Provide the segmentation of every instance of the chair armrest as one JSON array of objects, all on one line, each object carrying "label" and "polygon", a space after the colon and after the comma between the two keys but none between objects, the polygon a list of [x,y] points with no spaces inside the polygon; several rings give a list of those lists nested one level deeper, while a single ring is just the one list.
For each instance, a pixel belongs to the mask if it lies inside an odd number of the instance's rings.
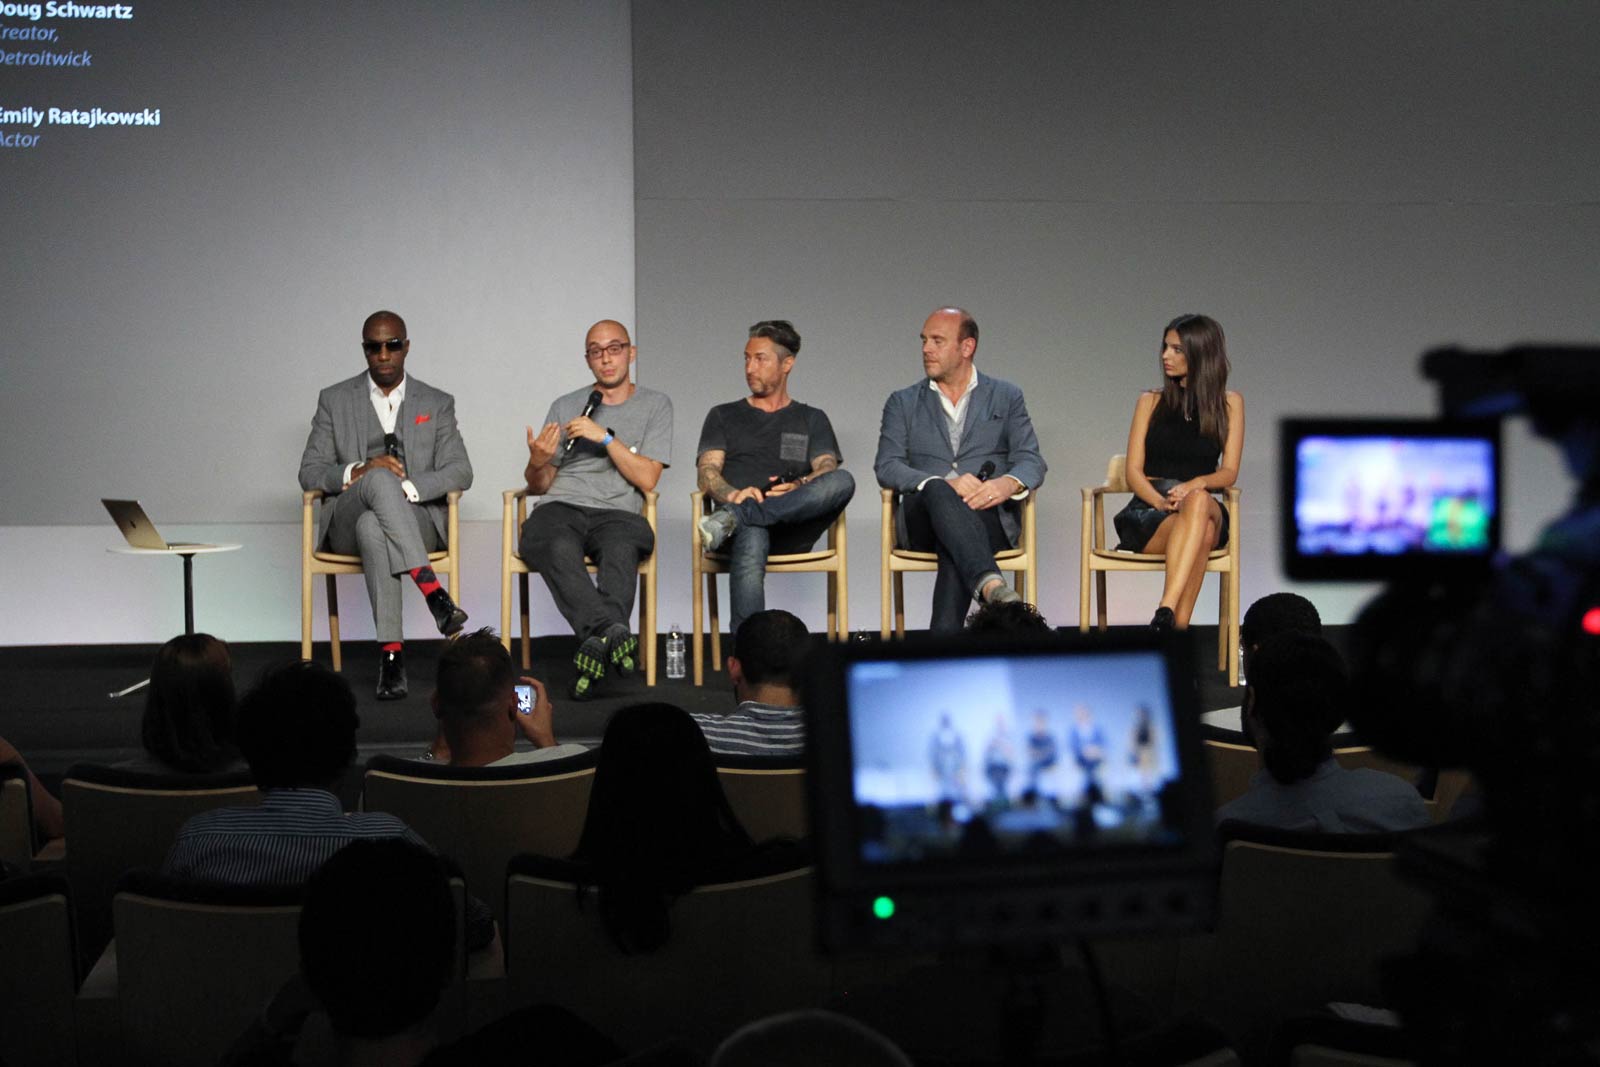
[{"label": "chair armrest", "polygon": [[319,489],[303,490],[302,497],[303,506],[308,506],[314,502],[325,497],[324,491]]}]

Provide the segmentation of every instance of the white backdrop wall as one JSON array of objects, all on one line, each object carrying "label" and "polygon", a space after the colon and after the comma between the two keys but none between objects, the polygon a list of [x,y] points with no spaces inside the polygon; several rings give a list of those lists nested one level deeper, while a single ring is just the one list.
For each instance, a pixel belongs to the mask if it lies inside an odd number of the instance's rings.
[{"label": "white backdrop wall", "polygon": [[[870,469],[883,398],[920,377],[917,335],[925,314],[944,301],[966,305],[981,323],[980,368],[1023,385],[1050,470],[1041,498],[1042,610],[1056,623],[1077,622],[1079,487],[1100,483],[1109,453],[1123,451],[1136,393],[1159,383],[1157,348],[1163,323],[1182,311],[1208,312],[1224,324],[1249,426],[1243,464],[1245,601],[1286,586],[1276,559],[1276,420],[1291,413],[1432,414],[1433,394],[1415,372],[1418,353],[1441,341],[1493,347],[1525,339],[1596,340],[1600,225],[1593,175],[1600,164],[1600,77],[1588,52],[1600,33],[1600,9],[1590,5],[1499,3],[984,3],[638,3],[634,16],[638,302],[649,375],[676,389],[678,464],[663,480],[663,539],[669,562],[686,555],[694,441],[707,408],[740,395],[744,327],[761,318],[792,318],[805,340],[790,391],[829,412],[859,487],[851,509],[852,628],[878,626],[878,500]],[[1508,540],[1522,546],[1569,493],[1553,451],[1512,427]],[[1159,579],[1120,575],[1112,581],[1112,621],[1143,622],[1159,596]],[[800,576],[769,579],[769,602],[823,625],[821,582]],[[1347,621],[1370,589],[1305,588],[1333,623]],[[910,579],[908,625],[925,625],[932,579]],[[687,601],[687,566],[668,565],[661,584],[670,603]],[[1196,621],[1214,620],[1214,585],[1208,582]]]},{"label": "white backdrop wall", "polygon": [[[234,641],[298,637],[298,463],[319,389],[365,368],[358,344],[363,317],[382,306],[403,314],[413,341],[407,371],[452,393],[477,478],[464,503],[466,605],[477,622],[497,619],[500,490],[519,484],[526,455],[522,426],[541,418],[553,393],[583,384],[582,331],[598,317],[633,318],[631,17],[626,0],[543,0],[536,4],[394,2],[214,4],[143,0],[128,25],[60,25],[70,45],[95,44],[95,68],[74,82],[65,72],[7,72],[0,105],[161,106],[160,128],[51,131],[36,149],[0,153],[7,203],[0,282],[4,377],[0,414],[7,429],[0,539],[13,603],[31,605],[0,621],[0,644],[162,641],[182,625],[178,562],[107,555],[118,538],[97,501],[104,496],[138,496],[169,538],[243,541],[242,552],[196,560],[198,624]],[[344,579],[346,635],[370,638],[372,624],[359,579]],[[407,632],[433,633],[420,597],[407,597]]]}]

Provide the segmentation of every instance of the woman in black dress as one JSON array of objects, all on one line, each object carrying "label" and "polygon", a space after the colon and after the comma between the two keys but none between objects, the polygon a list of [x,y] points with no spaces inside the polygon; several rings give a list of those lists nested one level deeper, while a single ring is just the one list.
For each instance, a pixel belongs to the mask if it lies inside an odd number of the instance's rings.
[{"label": "woman in black dress", "polygon": [[1228,540],[1227,514],[1211,493],[1234,485],[1238,473],[1244,433],[1243,397],[1226,389],[1229,365],[1222,326],[1209,317],[1190,314],[1176,317],[1164,330],[1161,357],[1165,386],[1140,395],[1132,420],[1126,454],[1126,480],[1135,497],[1114,519],[1122,550],[1166,555],[1166,579],[1160,603],[1150,624],[1158,629],[1187,628],[1199,592],[1207,555]]}]

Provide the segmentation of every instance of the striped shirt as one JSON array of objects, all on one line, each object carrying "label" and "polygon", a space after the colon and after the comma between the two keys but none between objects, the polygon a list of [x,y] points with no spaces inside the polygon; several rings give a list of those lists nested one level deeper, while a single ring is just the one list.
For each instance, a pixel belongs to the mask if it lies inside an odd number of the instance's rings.
[{"label": "striped shirt", "polygon": [[745,701],[727,715],[693,714],[706,737],[710,748],[715,753],[764,756],[800,757],[805,749],[803,709]]},{"label": "striped shirt", "polygon": [[301,885],[333,854],[354,840],[401,838],[428,849],[427,845],[396,816],[374,812],[345,813],[338,798],[322,789],[266,789],[259,805],[213,809],[190,817],[182,827],[162,869],[169,874],[199,881],[246,886]]}]

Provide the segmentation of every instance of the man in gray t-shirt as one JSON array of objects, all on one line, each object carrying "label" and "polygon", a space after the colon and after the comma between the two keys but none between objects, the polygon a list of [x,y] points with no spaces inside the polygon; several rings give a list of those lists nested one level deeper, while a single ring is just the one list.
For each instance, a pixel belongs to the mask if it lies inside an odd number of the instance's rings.
[{"label": "man in gray t-shirt", "polygon": [[[574,662],[578,674],[570,694],[585,700],[610,669],[624,675],[632,670],[638,643],[630,628],[638,561],[654,549],[654,534],[642,515],[644,494],[654,489],[671,453],[672,407],[666,395],[632,384],[628,376],[637,354],[625,327],[613,320],[601,320],[586,335],[585,358],[595,383],[555,399],[540,431],[526,430],[530,458],[524,473],[528,489],[541,497],[521,529],[518,554],[541,574],[557,606],[581,640]],[[592,583],[583,563],[586,554],[597,566],[597,581]]]}]

